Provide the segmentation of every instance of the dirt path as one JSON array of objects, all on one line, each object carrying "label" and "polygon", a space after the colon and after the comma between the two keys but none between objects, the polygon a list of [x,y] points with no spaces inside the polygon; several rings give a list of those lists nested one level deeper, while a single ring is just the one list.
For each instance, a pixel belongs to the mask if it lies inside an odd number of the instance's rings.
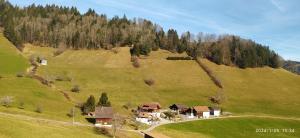
[{"label": "dirt path", "polygon": [[[300,118],[292,117],[273,116],[271,115],[238,115],[234,116],[229,116],[215,117],[206,119],[202,119],[200,118],[175,122],[166,122],[158,124],[152,126],[147,129],[143,130],[122,129],[119,130],[123,131],[132,132],[142,135],[145,134],[142,132],[147,132],[151,131],[157,127],[168,124],[175,124],[179,123],[195,121],[202,120],[220,119],[229,118],[244,118],[248,117],[259,118],[265,118],[278,119],[291,120],[300,121]],[[72,123],[72,122],[61,121],[52,119],[47,119],[43,118],[33,117],[25,115],[8,113],[0,112],[0,118],[1,116],[6,117],[10,117],[22,120],[31,121],[41,123],[56,125],[71,126],[77,126],[94,127],[94,125],[77,122]]]},{"label": "dirt path", "polygon": [[[17,114],[8,113],[0,112],[0,117],[8,117],[16,119],[28,121],[40,123],[52,125],[56,125],[69,126],[78,126],[89,127],[93,127],[95,126],[91,124],[87,124],[78,122],[71,123],[73,122],[62,121],[51,119],[47,119],[43,118],[33,117],[25,115]],[[125,131],[130,132],[137,133],[141,135],[143,135],[143,133],[139,130],[124,129],[120,129],[121,131]]]},{"label": "dirt path", "polygon": [[36,63],[32,63],[30,67],[28,67],[26,71],[28,75],[29,74],[30,75],[32,79],[36,79],[37,80],[44,85],[45,85],[51,88],[56,90],[57,91],[58,91],[63,94],[64,97],[69,101],[75,104],[76,104],[76,101],[71,98],[68,93],[62,90],[56,88],[56,87],[53,83],[49,83],[46,79],[36,74],[37,68],[38,70],[38,65]]},{"label": "dirt path", "polygon": [[15,114],[0,112],[0,116],[16,118],[17,119],[23,120],[36,122],[41,123],[56,125],[71,126],[87,126],[91,127],[94,125],[79,123],[81,122],[73,122],[75,123],[69,122],[56,120],[50,119],[40,118],[28,116],[27,115]]}]

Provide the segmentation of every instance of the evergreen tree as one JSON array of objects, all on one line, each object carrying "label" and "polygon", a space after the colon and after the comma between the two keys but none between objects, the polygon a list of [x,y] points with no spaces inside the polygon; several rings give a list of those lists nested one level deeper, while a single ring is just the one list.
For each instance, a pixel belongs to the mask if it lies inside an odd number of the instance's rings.
[{"label": "evergreen tree", "polygon": [[98,106],[107,106],[107,107],[111,106],[111,104],[108,98],[107,93],[103,92],[105,93],[101,93],[101,95],[99,99]]},{"label": "evergreen tree", "polygon": [[84,103],[83,107],[83,111],[85,114],[89,114],[87,113],[95,111],[95,97],[93,95],[89,95],[91,96],[87,99],[86,103]]}]

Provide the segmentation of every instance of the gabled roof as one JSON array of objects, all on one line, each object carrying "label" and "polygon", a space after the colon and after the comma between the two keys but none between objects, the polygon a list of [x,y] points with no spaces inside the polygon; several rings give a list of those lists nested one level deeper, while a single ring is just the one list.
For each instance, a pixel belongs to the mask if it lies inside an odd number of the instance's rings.
[{"label": "gabled roof", "polygon": [[175,104],[174,104],[170,106],[170,107],[174,105],[179,109],[188,109],[188,106],[187,106],[183,104],[177,104],[179,103]]},{"label": "gabled roof", "polygon": [[97,107],[95,109],[95,118],[113,118],[113,111],[112,107],[108,107],[101,106]]},{"label": "gabled roof", "polygon": [[148,103],[140,105],[139,108],[146,109],[154,109],[154,110],[162,108],[161,107],[161,105],[160,104],[156,102],[151,102],[153,103]]},{"label": "gabled roof", "polygon": [[209,112],[210,111],[208,107],[206,106],[194,106],[193,109],[197,112]]}]

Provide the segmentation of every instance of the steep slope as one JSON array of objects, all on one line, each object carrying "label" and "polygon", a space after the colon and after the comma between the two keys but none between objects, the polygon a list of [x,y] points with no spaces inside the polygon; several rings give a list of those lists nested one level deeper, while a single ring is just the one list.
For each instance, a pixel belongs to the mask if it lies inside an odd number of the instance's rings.
[{"label": "steep slope", "polygon": [[[70,81],[55,81],[55,85],[59,88],[66,91],[70,91],[73,85],[79,85],[82,90],[78,93],[69,92],[70,95],[75,98],[79,102],[84,102],[91,93],[97,97],[103,92],[107,92],[113,106],[119,111],[126,111],[121,107],[125,104],[130,103],[135,107],[139,104],[146,102],[150,102],[154,101],[159,102],[166,107],[173,103],[184,103],[189,105],[204,104],[209,104],[207,97],[212,95],[217,91],[217,87],[213,84],[203,70],[201,70],[195,61],[174,61],[166,60],[166,57],[177,55],[167,51],[161,50],[151,53],[151,55],[147,57],[143,57],[139,60],[141,67],[135,69],[130,61],[129,47],[120,48],[117,54],[111,51],[105,50],[99,50],[95,51],[83,50],[76,51],[72,50],[68,50],[56,57],[50,56],[45,52],[47,48],[36,47],[30,46],[26,46],[24,54],[28,56],[32,54],[45,55],[48,59],[48,65],[39,68],[38,73],[43,76],[51,78],[66,75],[73,79]],[[144,79],[152,79],[156,82],[153,86],[149,86],[144,83]]]},{"label": "steep slope", "polygon": [[[55,85],[59,88],[69,92],[73,85],[79,85],[82,90],[78,93],[68,93],[79,102],[83,102],[91,94],[99,96],[101,92],[107,92],[114,107],[121,112],[126,111],[122,107],[124,104],[131,103],[133,107],[144,102],[158,101],[165,107],[173,103],[182,103],[190,105],[211,105],[208,99],[209,96],[213,96],[219,90],[203,70],[198,65],[195,61],[170,61],[165,58],[169,56],[177,56],[179,55],[162,50],[151,53],[149,57],[143,57],[139,60],[142,67],[134,68],[130,61],[129,48],[120,48],[117,54],[111,51],[100,50],[96,51],[80,50],[81,51],[68,50],[61,55],[54,57],[52,55],[53,49],[40,47],[27,46],[25,51],[28,51],[26,55],[37,54],[48,56],[49,65],[41,67],[38,71],[40,75],[52,78],[63,75],[69,76],[73,81],[55,81]],[[207,60],[202,60],[205,65],[209,67],[220,80],[224,87],[223,91],[227,100],[221,105],[225,111],[241,114],[269,114],[300,117],[300,109],[299,107],[300,77],[282,69],[274,69],[266,67],[262,68],[254,68],[242,69],[221,65],[217,65]],[[156,82],[153,86],[148,86],[143,81],[150,78]]]},{"label": "steep slope", "polygon": [[[23,77],[16,77],[16,74],[20,72],[26,72],[26,70],[29,66],[28,60],[4,37],[2,33],[0,33],[0,74],[3,78],[0,79],[0,98],[8,96],[12,96],[12,102],[11,107],[7,108],[3,106],[0,106],[0,111],[26,114],[34,116],[41,116],[49,118],[64,119],[71,120],[65,115],[69,112],[73,105],[65,99],[61,93],[45,86],[36,80],[30,78],[25,76]],[[39,106],[43,113],[36,113],[35,111]],[[18,109],[21,105],[24,109]]]},{"label": "steep slope", "polygon": [[4,37],[2,33],[0,33],[0,75],[4,76],[3,77],[7,75],[16,75],[16,73],[22,72],[26,71],[26,69],[29,65],[27,61],[15,47]]},{"label": "steep slope", "polygon": [[227,111],[232,112],[245,114],[254,113],[274,114],[278,115],[300,117],[300,84],[300,77],[283,69],[273,69],[268,67],[260,68],[252,68],[242,69],[221,65],[217,65],[208,61],[209,60],[200,60],[207,65],[215,74],[219,78],[222,83],[224,87],[224,93],[227,98],[226,102],[222,105]]}]

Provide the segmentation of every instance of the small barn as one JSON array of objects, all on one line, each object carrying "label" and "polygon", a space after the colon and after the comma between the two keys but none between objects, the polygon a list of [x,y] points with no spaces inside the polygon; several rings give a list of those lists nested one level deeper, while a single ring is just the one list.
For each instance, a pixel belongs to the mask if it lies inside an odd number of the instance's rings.
[{"label": "small barn", "polygon": [[208,107],[206,106],[195,106],[191,108],[190,107],[189,112],[190,112],[194,114],[194,116],[196,116],[202,118],[209,118],[210,116],[210,111]]},{"label": "small barn", "polygon": [[40,59],[39,62],[41,65],[47,65],[47,63],[48,63],[46,59]]},{"label": "small barn", "polygon": [[100,127],[102,126],[111,127],[112,123],[113,115],[113,111],[112,107],[108,107],[101,106],[97,107],[95,109],[95,116],[94,114],[95,122],[95,126],[99,126]]},{"label": "small barn", "polygon": [[169,107],[171,110],[172,110],[177,112],[181,114],[185,114],[186,112],[189,108],[189,107],[183,104],[174,104]]},{"label": "small barn", "polygon": [[210,115],[217,117],[220,116],[221,113],[221,109],[217,107],[209,107],[210,113]]}]

